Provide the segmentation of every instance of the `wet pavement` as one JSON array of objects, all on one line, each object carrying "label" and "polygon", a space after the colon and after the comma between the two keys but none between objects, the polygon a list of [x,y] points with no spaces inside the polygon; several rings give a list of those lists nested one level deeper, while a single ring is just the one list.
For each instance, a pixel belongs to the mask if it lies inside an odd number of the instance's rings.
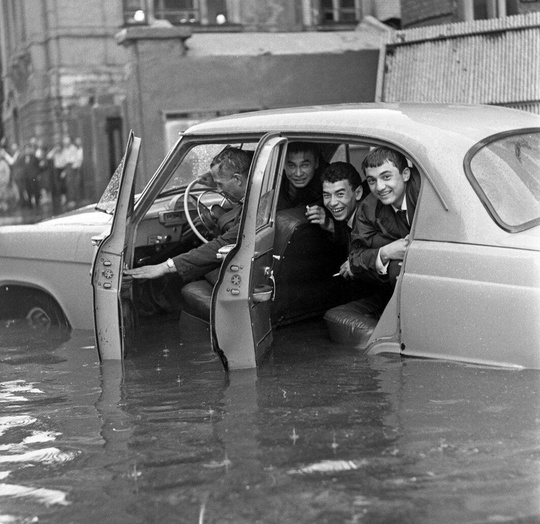
[{"label": "wet pavement", "polygon": [[385,356],[367,357],[356,350],[327,343],[323,324],[313,321],[276,331],[273,355],[260,369],[225,373],[209,347],[206,327],[175,322],[148,325],[137,339],[137,350],[123,363],[99,364],[92,333],[29,330],[23,322],[4,323],[0,328],[0,523],[291,523],[540,523],[540,443],[539,372],[501,370],[442,362]]}]

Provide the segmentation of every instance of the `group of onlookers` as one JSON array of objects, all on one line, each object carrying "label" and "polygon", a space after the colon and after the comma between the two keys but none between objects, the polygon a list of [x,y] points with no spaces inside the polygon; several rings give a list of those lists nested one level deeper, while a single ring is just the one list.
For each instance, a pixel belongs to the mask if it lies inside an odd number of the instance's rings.
[{"label": "group of onlookers", "polygon": [[74,209],[83,193],[82,188],[83,181],[82,176],[83,153],[82,142],[78,137],[73,141],[68,135],[55,137],[54,146],[48,150],[41,139],[32,138],[20,148],[15,142],[8,146],[5,139],[0,140],[0,212],[8,212],[20,208],[27,208],[36,210],[49,204],[55,212],[65,209]]}]

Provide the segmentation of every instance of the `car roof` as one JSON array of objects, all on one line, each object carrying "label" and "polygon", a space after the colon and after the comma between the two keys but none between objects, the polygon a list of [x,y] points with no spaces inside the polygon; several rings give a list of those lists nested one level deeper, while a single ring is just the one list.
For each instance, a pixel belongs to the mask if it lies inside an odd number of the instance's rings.
[{"label": "car roof", "polygon": [[268,110],[238,114],[218,118],[197,124],[189,128],[183,135],[210,135],[259,134],[270,132],[328,134],[366,136],[383,140],[393,140],[406,144],[409,138],[433,140],[440,139],[459,142],[465,140],[468,147],[488,136],[509,130],[540,127],[540,116],[525,111],[488,105],[458,105],[405,103],[397,104],[377,103],[326,105]]},{"label": "car roof", "polygon": [[[530,231],[515,235],[508,235],[488,215],[466,176],[463,168],[465,155],[480,142],[491,136],[514,130],[540,130],[540,115],[514,109],[483,105],[416,104],[408,103],[398,104],[373,103],[318,106],[270,110],[233,115],[203,122],[189,128],[183,135],[194,139],[231,141],[245,139],[256,139],[268,132],[280,132],[292,139],[351,141],[356,138],[373,143],[389,144],[400,148],[430,181],[435,189],[430,200],[434,210],[437,205],[440,220],[423,221],[416,229],[417,238],[434,238],[451,242],[467,241],[474,244],[502,245],[521,248],[537,244],[536,236],[526,239]],[[440,230],[440,222],[444,219],[444,236]],[[439,206],[437,198],[444,204]]]}]

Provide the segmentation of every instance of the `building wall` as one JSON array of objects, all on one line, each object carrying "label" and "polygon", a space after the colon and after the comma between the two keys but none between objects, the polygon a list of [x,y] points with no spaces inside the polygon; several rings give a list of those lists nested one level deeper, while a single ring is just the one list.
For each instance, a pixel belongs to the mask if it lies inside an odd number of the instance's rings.
[{"label": "building wall", "polygon": [[118,46],[114,38],[122,19],[121,3],[100,1],[84,2],[69,0],[5,0],[0,6],[0,43],[3,60],[4,99],[2,107],[2,116],[6,138],[21,145],[33,137],[43,140],[47,146],[52,146],[56,134],[68,133],[74,137],[81,136],[85,153],[85,196],[93,199],[95,191],[94,176],[97,169],[93,159],[92,134],[88,132],[87,120],[81,119],[81,114],[90,113],[95,105],[116,103],[115,97],[121,100],[124,96],[121,86],[127,54],[124,48]]},{"label": "building wall", "polygon": [[[148,181],[163,157],[167,141],[165,122],[168,116],[182,115],[189,119],[190,115],[201,116],[244,111],[317,104],[374,101],[379,49],[356,49],[347,51],[294,53],[294,42],[301,50],[301,35],[289,34],[289,52],[281,54],[268,53],[258,54],[231,54],[190,55],[190,39],[186,43],[187,49],[183,48],[179,38],[152,39],[139,30],[134,38],[127,32],[123,43],[130,49],[131,57],[126,80],[127,104],[126,120],[138,136],[146,136],[142,148],[143,175],[139,181],[139,185]],[[214,35],[214,50],[226,48],[218,35]]]},{"label": "building wall", "polygon": [[[68,0],[45,0],[38,2],[26,0],[18,3],[19,10],[8,12],[3,9],[4,28],[10,26],[10,32],[19,37],[2,43],[6,48],[5,90],[7,94],[3,118],[9,120],[13,107],[18,109],[20,118],[24,120],[22,135],[18,139],[29,139],[29,134],[62,131],[66,109],[75,104],[91,103],[103,93],[110,93],[122,78],[125,59],[125,50],[115,44],[114,36],[119,29],[118,24],[121,14],[116,3],[106,2],[84,2],[84,16],[81,3]],[[44,105],[53,112],[49,115],[43,115],[41,111]],[[47,129],[51,124],[54,129]]]}]

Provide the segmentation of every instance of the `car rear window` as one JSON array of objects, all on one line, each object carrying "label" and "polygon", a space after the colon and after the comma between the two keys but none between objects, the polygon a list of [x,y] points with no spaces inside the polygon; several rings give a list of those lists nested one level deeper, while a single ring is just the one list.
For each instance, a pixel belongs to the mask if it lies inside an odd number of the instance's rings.
[{"label": "car rear window", "polygon": [[498,135],[482,142],[471,150],[465,160],[465,168],[471,182],[492,216],[502,228],[511,232],[518,232],[540,224],[540,130],[530,130]]}]

